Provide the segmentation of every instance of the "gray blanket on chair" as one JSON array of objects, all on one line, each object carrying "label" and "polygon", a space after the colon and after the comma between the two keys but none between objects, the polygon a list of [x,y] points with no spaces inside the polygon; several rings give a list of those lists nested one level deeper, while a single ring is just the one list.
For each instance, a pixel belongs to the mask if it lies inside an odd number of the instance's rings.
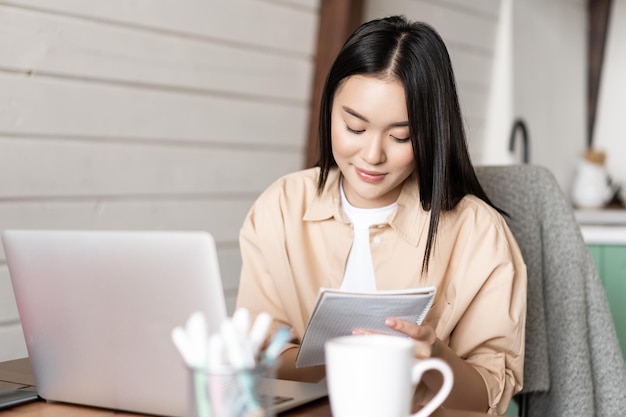
[{"label": "gray blanket on chair", "polygon": [[509,214],[507,221],[519,244],[528,269],[528,302],[526,332],[526,346],[523,393],[527,393],[529,417],[587,416],[610,417],[626,416],[626,371],[605,294],[592,259],[582,237],[570,204],[551,173],[547,169],[535,166],[519,165],[495,167],[476,167],[478,177],[486,192],[496,205]]}]

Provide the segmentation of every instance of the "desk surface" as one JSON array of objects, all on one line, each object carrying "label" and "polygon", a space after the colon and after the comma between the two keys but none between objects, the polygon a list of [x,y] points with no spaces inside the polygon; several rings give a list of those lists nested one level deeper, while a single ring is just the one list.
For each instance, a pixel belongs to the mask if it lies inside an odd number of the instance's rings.
[{"label": "desk surface", "polygon": [[[3,410],[3,416],[8,417],[109,417],[113,415],[117,416],[138,417],[142,415],[122,412],[115,412],[110,410],[88,407],[56,403],[48,403],[44,401],[37,401]],[[25,358],[6,362],[0,362],[0,389],[19,388],[28,385],[35,385],[29,360]],[[327,399],[321,399],[287,412],[279,414],[279,417],[332,417]],[[441,409],[432,414],[432,417],[487,417],[487,414],[453,410]]]}]

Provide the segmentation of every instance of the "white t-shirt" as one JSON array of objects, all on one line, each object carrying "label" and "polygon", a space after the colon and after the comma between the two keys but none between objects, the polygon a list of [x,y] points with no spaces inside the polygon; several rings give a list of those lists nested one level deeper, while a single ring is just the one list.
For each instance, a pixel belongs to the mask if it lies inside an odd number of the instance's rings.
[{"label": "white t-shirt", "polygon": [[342,290],[357,292],[372,292],[376,291],[376,284],[373,265],[371,255],[369,233],[370,226],[384,223],[394,210],[397,204],[395,202],[385,207],[368,209],[354,207],[348,202],[343,189],[343,184],[341,184],[341,206],[347,216],[353,224],[354,236],[353,242],[347,262],[343,280],[341,286]]}]

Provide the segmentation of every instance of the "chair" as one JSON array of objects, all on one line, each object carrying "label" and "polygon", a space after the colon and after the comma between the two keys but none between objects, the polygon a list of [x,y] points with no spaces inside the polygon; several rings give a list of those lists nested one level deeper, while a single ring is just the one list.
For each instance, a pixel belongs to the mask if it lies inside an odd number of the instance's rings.
[{"label": "chair", "polygon": [[482,166],[476,168],[476,173],[487,194],[497,206],[508,213],[507,221],[518,242],[527,266],[528,276],[528,293],[524,377],[523,391],[515,398],[519,404],[520,415],[532,417],[589,416],[605,417],[626,415],[626,370],[603,288],[596,269],[574,217],[573,209],[551,173],[546,168],[530,165]]}]

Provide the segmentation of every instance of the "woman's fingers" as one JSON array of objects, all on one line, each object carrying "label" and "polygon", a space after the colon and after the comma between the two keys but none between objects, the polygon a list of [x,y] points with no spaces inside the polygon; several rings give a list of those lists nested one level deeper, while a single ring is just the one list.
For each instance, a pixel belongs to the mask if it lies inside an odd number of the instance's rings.
[{"label": "woman's fingers", "polygon": [[[421,359],[431,357],[433,352],[433,346],[436,340],[436,335],[434,329],[428,324],[419,325],[413,322],[395,318],[389,318],[385,320],[385,324],[390,328],[404,334],[413,339],[415,343],[414,352],[416,357]],[[351,335],[365,335],[382,334],[379,332],[363,329],[354,329]]]},{"label": "woman's fingers", "polygon": [[421,341],[434,342],[434,331],[431,326],[427,325],[419,325],[413,322],[408,321],[394,318],[388,318],[385,323],[389,327],[395,330],[405,334],[410,337],[416,340]]},{"label": "woman's fingers", "polygon": [[408,336],[415,341],[415,356],[419,358],[427,358],[432,356],[433,346],[436,340],[436,335],[434,330],[429,324],[419,325],[413,322],[394,318],[389,318],[385,321],[387,326]]}]

